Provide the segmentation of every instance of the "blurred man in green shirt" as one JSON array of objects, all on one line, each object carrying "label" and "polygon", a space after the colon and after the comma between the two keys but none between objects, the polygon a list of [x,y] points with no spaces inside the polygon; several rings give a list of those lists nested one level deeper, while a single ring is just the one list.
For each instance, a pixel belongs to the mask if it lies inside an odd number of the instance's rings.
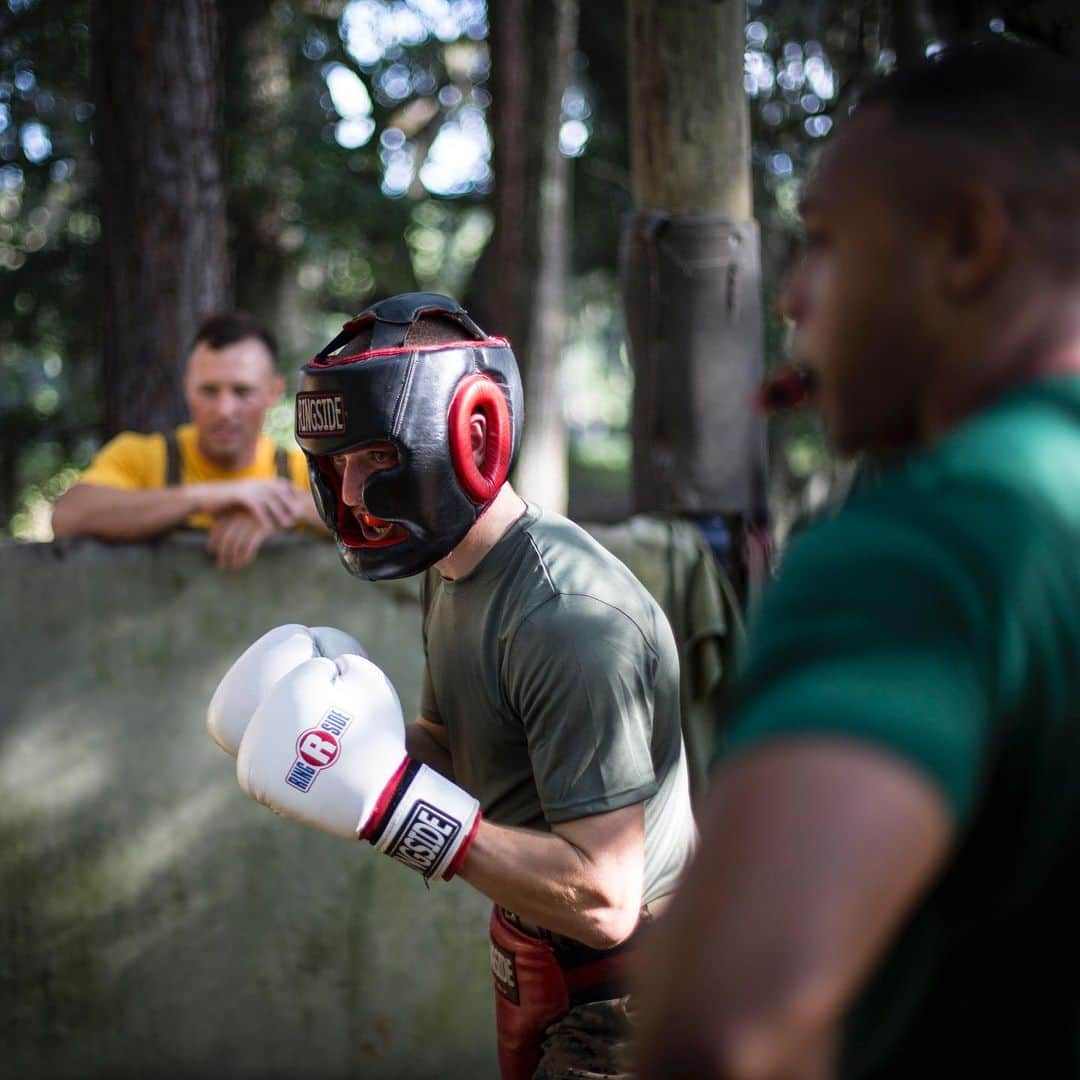
[{"label": "blurred man in green shirt", "polygon": [[816,406],[837,449],[900,456],[879,482],[854,493],[841,512],[798,538],[754,622],[737,711],[703,818],[701,849],[654,942],[643,1004],[643,1077],[690,1077],[1080,1077],[1080,423],[1080,72],[1044,51],[1003,42],[952,50],[874,85],[823,157],[803,196],[806,251],[784,290],[784,311],[795,325],[794,352],[814,380]]}]

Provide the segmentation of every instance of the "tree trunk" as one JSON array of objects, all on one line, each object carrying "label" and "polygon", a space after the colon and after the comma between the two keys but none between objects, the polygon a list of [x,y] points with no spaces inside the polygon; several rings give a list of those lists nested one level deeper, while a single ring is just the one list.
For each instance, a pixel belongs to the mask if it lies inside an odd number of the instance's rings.
[{"label": "tree trunk", "polygon": [[570,162],[558,149],[562,98],[569,81],[578,25],[578,0],[555,0],[554,47],[544,68],[544,84],[535,89],[542,105],[537,219],[535,243],[537,254],[529,336],[525,391],[527,418],[516,480],[522,494],[549,509],[565,514],[568,503],[568,439],[561,408],[560,369],[566,324],[565,289],[569,266],[571,201],[570,196]]},{"label": "tree trunk", "polygon": [[533,234],[536,205],[531,198],[529,159],[529,80],[530,56],[526,35],[528,0],[499,0],[490,7],[491,68],[493,85],[492,114],[494,187],[493,191],[494,229],[483,268],[490,285],[474,306],[479,323],[488,331],[506,335],[514,345],[519,364],[524,370],[530,321],[528,317],[531,277],[526,259],[527,238]]},{"label": "tree trunk", "polygon": [[523,443],[515,474],[515,484],[524,496],[558,513],[567,507],[567,437],[560,407],[559,370],[565,333],[565,282],[569,267],[570,229],[570,163],[558,150],[562,98],[569,81],[578,25],[578,0],[556,0],[550,3],[505,0],[491,7],[495,192],[495,229],[487,272],[492,283],[489,305],[481,305],[482,326],[511,338],[524,380],[526,413]]},{"label": "tree trunk", "polygon": [[923,58],[926,41],[929,34],[928,17],[923,0],[886,0],[887,16],[889,27],[887,42],[895,54],[897,67],[907,67]]},{"label": "tree trunk", "polygon": [[[282,243],[282,224],[293,178],[287,171],[306,152],[303,139],[312,137],[287,114],[291,102],[309,89],[299,85],[290,63],[290,42],[275,18],[275,9],[261,0],[231,0],[220,8],[224,87],[224,160],[229,179],[227,202],[229,265],[236,306],[252,314],[276,335],[283,365],[288,370],[311,344],[304,316],[305,297],[297,282],[296,269],[303,248]],[[257,167],[249,159],[258,154]]]},{"label": "tree trunk", "polygon": [[123,429],[154,430],[172,426],[184,417],[181,369],[200,317],[227,304],[225,204],[221,160],[221,90],[217,13],[213,0],[175,0],[167,4],[144,4],[129,0],[94,0],[92,11],[93,59],[96,103],[95,146],[101,169],[102,234],[104,431],[107,436]]},{"label": "tree trunk", "polygon": [[[632,167],[636,210],[624,229],[621,264],[628,336],[635,377],[632,426],[634,502],[637,510],[732,519],[738,533],[746,523],[761,527],[765,518],[765,426],[752,412],[751,401],[764,369],[758,226],[752,217],[749,116],[743,85],[744,7],[741,0],[631,0],[628,6]],[[736,561],[728,566],[741,586],[746,557],[736,536]]]},{"label": "tree trunk", "polygon": [[749,115],[743,85],[744,10],[738,0],[629,0],[629,31],[632,175],[636,208],[643,210],[689,211],[718,210],[742,221],[753,216],[749,147]]}]

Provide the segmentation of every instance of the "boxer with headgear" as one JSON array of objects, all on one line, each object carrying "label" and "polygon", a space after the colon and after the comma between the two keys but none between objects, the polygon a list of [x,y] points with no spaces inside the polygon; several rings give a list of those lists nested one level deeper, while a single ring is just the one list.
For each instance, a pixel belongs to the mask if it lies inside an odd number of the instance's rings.
[{"label": "boxer with headgear", "polygon": [[[630,1035],[625,968],[641,926],[669,894],[693,847],[694,831],[679,714],[679,672],[675,641],[661,609],[628,570],[575,524],[521,500],[507,479],[520,445],[523,418],[521,381],[509,342],[486,335],[450,297],[421,293],[384,299],[358,315],[304,367],[297,399],[296,439],[307,456],[315,499],[350,574],[370,581],[422,574],[425,663],[419,717],[406,725],[394,687],[374,663],[351,652],[304,657],[302,641],[269,676],[249,654],[242,669],[269,689],[247,716],[222,718],[222,702],[249,702],[245,693],[219,693],[215,729],[243,732],[237,755],[238,780],[246,792],[279,813],[340,836],[365,840],[434,881],[460,876],[493,901],[491,943],[501,1073],[506,1080],[561,1074],[570,1066],[621,1076]],[[313,650],[332,641],[322,627]]]},{"label": "boxer with headgear", "polygon": [[[296,410],[296,439],[308,458],[312,485],[320,512],[338,542],[344,564],[351,573],[366,579],[398,578],[422,572],[454,549],[503,487],[520,444],[523,409],[521,381],[509,342],[487,337],[458,305],[437,294],[419,293],[390,298],[352,320],[304,369]],[[364,491],[368,525],[355,517],[343,500],[335,458],[375,442],[390,444],[398,451],[398,464],[371,478]],[[427,314],[447,331],[457,324],[459,340],[416,346],[405,344],[410,328]],[[483,461],[476,464],[470,444],[470,420],[477,415],[484,417],[486,436]],[[394,524],[390,530],[369,523]]]}]

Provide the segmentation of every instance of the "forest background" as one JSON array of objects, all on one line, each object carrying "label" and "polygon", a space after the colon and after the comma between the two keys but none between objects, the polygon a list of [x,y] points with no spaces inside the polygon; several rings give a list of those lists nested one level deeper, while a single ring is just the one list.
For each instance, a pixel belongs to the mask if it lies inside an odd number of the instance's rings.
[{"label": "forest background", "polygon": [[[205,178],[210,197],[223,198],[223,236],[185,237],[189,293],[250,310],[276,331],[291,389],[298,369],[353,314],[379,297],[410,290],[443,291],[460,298],[487,330],[523,339],[521,303],[510,311],[494,235],[498,197],[507,198],[513,161],[540,161],[516,174],[521,207],[536,204],[539,185],[558,183],[566,234],[548,394],[564,441],[551,468],[566,472],[569,513],[584,520],[619,520],[635,507],[630,472],[634,377],[626,343],[618,273],[620,230],[633,204],[626,4],[617,0],[317,0],[176,0],[165,19],[145,20],[138,4],[89,0],[0,0],[0,534],[24,540],[50,540],[49,505],[115,430],[176,421],[178,371],[192,328],[154,308],[127,311],[118,325],[115,276],[102,271],[109,239],[101,223],[125,196],[125,180],[103,168],[101,148],[119,139],[154,141],[145,117],[209,109],[211,124],[173,125],[168,138],[188,141],[191,158],[221,161]],[[766,367],[782,365],[785,330],[774,309],[778,286],[798,244],[797,197],[816,154],[869,78],[954,42],[1010,33],[1080,59],[1080,32],[1068,0],[748,0],[740,49],[749,118],[754,210],[761,232]],[[830,458],[812,416],[793,413],[769,424],[769,504],[777,534],[843,482],[846,467]],[[147,44],[183,64],[204,63],[209,99],[192,102],[165,70],[142,83],[126,78],[140,33],[168,39]],[[527,124],[498,124],[500,86],[491,76],[499,64],[534,87],[557,88],[555,115],[534,109]],[[538,264],[518,252],[518,296],[536,295]],[[287,399],[268,418],[272,436],[291,443],[291,404]],[[165,396],[153,401],[140,392],[163,369]],[[115,363],[118,337],[135,332],[125,367]],[[156,257],[162,266],[178,257],[165,230]],[[545,141],[558,145],[559,168],[543,165]]]}]

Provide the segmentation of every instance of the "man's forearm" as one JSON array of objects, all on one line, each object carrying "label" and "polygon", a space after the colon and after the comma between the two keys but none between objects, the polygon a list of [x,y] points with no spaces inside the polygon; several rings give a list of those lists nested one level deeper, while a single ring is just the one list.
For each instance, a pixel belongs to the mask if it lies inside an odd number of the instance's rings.
[{"label": "man's forearm", "polygon": [[[458,875],[491,900],[528,921],[598,948],[613,947],[632,933],[640,913],[644,872],[644,807],[641,803],[557,824],[552,833],[504,826],[482,819]],[[454,775],[444,727],[421,717],[406,725],[406,747],[410,756],[453,780]]]},{"label": "man's forearm", "polygon": [[643,862],[643,817],[640,805],[572,824],[603,829],[607,821],[615,827],[611,842],[595,844],[596,856],[564,835],[503,826],[482,820],[459,875],[490,899],[529,921],[597,948],[611,948],[626,939],[636,926],[642,902]]},{"label": "man's forearm", "polygon": [[427,765],[451,780],[455,780],[452,760],[449,750],[432,732],[423,721],[419,719],[406,725],[406,749],[411,757]]},{"label": "man's forearm", "polygon": [[199,509],[197,498],[184,486],[135,491],[90,484],[78,484],[65,493],[54,506],[52,520],[54,535],[58,537],[79,535],[114,540],[137,540],[152,537],[178,525]]}]

